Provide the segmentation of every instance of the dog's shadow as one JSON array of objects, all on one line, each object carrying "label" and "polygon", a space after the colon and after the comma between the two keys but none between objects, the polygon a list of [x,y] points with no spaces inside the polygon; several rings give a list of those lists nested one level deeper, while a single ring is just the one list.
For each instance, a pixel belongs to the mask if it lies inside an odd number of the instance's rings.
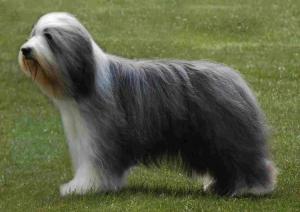
[{"label": "dog's shadow", "polygon": [[193,187],[194,188],[183,187],[175,188],[171,188],[167,186],[152,186],[141,184],[137,185],[131,185],[117,192],[110,192],[106,193],[112,196],[113,194],[122,196],[125,195],[135,195],[142,194],[151,196],[156,197],[160,197],[164,196],[169,197],[174,197],[181,198],[188,197],[193,199],[194,198],[205,198],[226,199],[242,199],[257,200],[261,199],[272,198],[273,195],[268,194],[259,196],[251,195],[252,194],[247,194],[239,196],[230,197],[226,196],[219,196],[215,194],[204,192],[204,190],[200,187],[197,189]]},{"label": "dog's shadow", "polygon": [[138,194],[142,194],[147,195],[160,197],[161,196],[185,197],[188,196],[193,197],[206,196],[209,194],[205,193],[200,187],[198,190],[186,188],[171,188],[167,186],[152,186],[141,184],[137,185],[131,185],[125,188],[118,192],[114,193],[118,195],[130,194],[134,195]]},{"label": "dog's shadow", "polygon": [[111,197],[115,198],[119,198],[124,200],[124,198],[129,199],[141,195],[147,196],[153,198],[171,197],[172,198],[185,198],[187,197],[191,199],[200,199],[198,198],[207,199],[213,199],[217,200],[220,199],[225,200],[242,199],[246,199],[250,201],[256,201],[268,199],[273,199],[274,195],[255,196],[251,195],[246,195],[234,197],[222,197],[217,195],[204,192],[200,187],[199,189],[192,187],[194,188],[185,187],[173,188],[166,186],[153,186],[141,184],[137,184],[135,185],[131,185],[119,191],[113,192],[103,192],[95,194],[88,194],[83,196],[77,195],[71,195],[65,199],[70,199],[74,200],[79,199],[84,199],[90,201],[101,199],[103,198],[106,199]]}]

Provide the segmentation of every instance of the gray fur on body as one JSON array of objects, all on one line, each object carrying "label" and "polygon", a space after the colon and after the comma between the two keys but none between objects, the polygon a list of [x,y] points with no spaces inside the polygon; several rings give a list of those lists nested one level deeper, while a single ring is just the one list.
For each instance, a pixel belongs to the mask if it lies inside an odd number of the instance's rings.
[{"label": "gray fur on body", "polygon": [[[120,176],[130,167],[140,162],[146,163],[159,161],[162,155],[175,156],[179,154],[183,158],[184,168],[188,171],[193,171],[201,174],[208,173],[213,176],[217,176],[219,182],[225,181],[225,185],[210,189],[220,194],[232,195],[246,187],[250,188],[262,185],[266,187],[270,187],[271,173],[267,172],[266,128],[263,114],[259,108],[255,99],[248,86],[238,73],[223,65],[215,63],[200,61],[133,61],[109,56],[109,67],[111,87],[111,96],[106,110],[98,106],[104,103],[99,93],[79,104],[83,111],[89,111],[86,115],[88,122],[92,124],[98,133],[97,137],[108,136],[104,139],[108,142],[98,142],[98,148],[102,155],[100,165],[109,165],[103,168]],[[103,130],[103,126],[107,125],[108,129]],[[97,117],[93,114],[103,114]]]}]

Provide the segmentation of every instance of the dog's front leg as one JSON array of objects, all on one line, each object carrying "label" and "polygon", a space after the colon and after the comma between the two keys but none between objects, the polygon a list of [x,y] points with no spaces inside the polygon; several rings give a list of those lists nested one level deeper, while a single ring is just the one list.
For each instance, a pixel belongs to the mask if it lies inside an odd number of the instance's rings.
[{"label": "dog's front leg", "polygon": [[85,194],[89,192],[98,192],[100,189],[100,181],[99,174],[97,173],[95,168],[90,166],[90,164],[82,164],[76,171],[75,175],[73,179],[67,183],[60,186],[60,192],[61,196],[65,196],[71,194],[81,194],[79,195]]},{"label": "dog's front leg", "polygon": [[69,182],[60,186],[60,194],[63,196],[70,194],[84,194],[88,192],[95,192],[100,190],[101,185],[100,174],[99,169],[97,169],[94,163],[92,158],[94,153],[92,146],[92,142],[89,131],[77,108],[75,107],[74,103],[70,103],[67,105],[60,105],[61,114],[64,128],[68,143],[69,149],[71,156],[73,167],[75,175],[73,179]]}]

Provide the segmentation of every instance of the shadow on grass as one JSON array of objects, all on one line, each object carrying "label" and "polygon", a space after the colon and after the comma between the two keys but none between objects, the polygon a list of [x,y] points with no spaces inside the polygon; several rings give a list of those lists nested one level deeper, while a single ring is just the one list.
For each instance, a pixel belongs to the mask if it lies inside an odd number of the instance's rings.
[{"label": "shadow on grass", "polygon": [[138,194],[142,194],[160,197],[160,196],[181,197],[189,197],[193,198],[206,197],[217,199],[246,199],[250,200],[269,199],[273,199],[275,195],[269,194],[259,196],[251,195],[250,194],[234,197],[219,196],[214,194],[204,192],[201,187],[200,189],[186,187],[178,188],[171,188],[167,186],[155,186],[157,187],[140,184],[141,185],[132,185],[118,192],[113,193],[111,192],[107,193],[112,195],[115,194],[120,195],[127,194],[131,195]]},{"label": "shadow on grass", "polygon": [[178,188],[171,188],[167,186],[150,186],[148,185],[141,184],[137,185],[131,185],[119,191],[115,192],[109,192],[94,194],[88,194],[83,196],[77,195],[72,195],[68,197],[62,198],[67,201],[73,201],[80,200],[91,201],[104,199],[108,200],[111,199],[116,199],[124,201],[129,200],[136,197],[147,197],[147,198],[151,197],[155,199],[162,198],[178,198],[183,199],[187,198],[192,199],[208,199],[212,200],[233,201],[237,200],[258,201],[263,201],[276,198],[276,196],[272,194],[268,195],[261,196],[245,195],[237,197],[224,197],[206,193],[200,188],[199,189],[193,188],[184,187]]},{"label": "shadow on grass", "polygon": [[181,197],[192,196],[190,197],[206,196],[207,194],[202,190],[201,189],[197,190],[194,188],[185,188],[187,187],[179,188],[171,188],[167,186],[152,186],[141,184],[139,185],[133,185],[129,186],[118,192],[116,192],[116,194],[120,193],[121,195],[125,193],[132,194],[142,194],[154,196],[166,196]]}]

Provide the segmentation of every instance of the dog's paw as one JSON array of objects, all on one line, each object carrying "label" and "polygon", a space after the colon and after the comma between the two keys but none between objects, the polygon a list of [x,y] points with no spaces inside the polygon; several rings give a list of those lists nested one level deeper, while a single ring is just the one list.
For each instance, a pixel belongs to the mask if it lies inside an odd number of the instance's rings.
[{"label": "dog's paw", "polygon": [[60,186],[60,195],[63,196],[72,195],[70,194],[82,195],[91,192],[97,192],[100,190],[100,186],[97,184],[90,181],[85,181],[74,179],[69,182]]},{"label": "dog's paw", "polygon": [[202,175],[203,187],[203,191],[206,193],[213,193],[213,188],[215,183],[213,178],[207,174],[203,176]]}]

